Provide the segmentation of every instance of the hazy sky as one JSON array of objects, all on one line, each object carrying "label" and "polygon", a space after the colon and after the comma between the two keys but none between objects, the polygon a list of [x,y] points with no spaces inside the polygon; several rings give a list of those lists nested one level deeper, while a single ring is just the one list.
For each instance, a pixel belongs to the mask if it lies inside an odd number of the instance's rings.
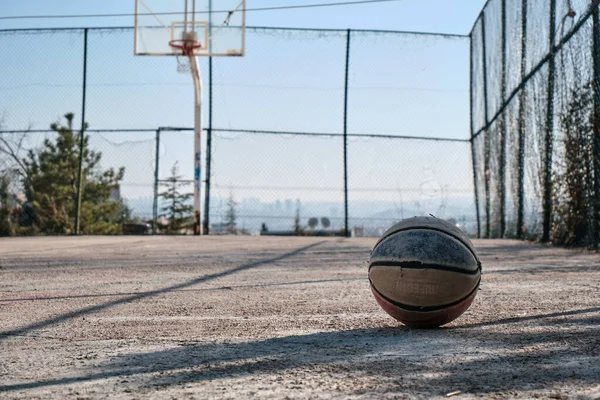
[{"label": "hazy sky", "polygon": [[[356,29],[408,30],[444,33],[468,34],[485,1],[481,0],[399,0],[387,3],[358,5],[341,7],[328,7],[309,9],[299,9],[279,11],[248,12],[247,25],[261,26]],[[27,15],[131,13],[134,8],[134,0],[19,0],[1,0],[0,16]],[[132,26],[132,17],[113,18],[98,18],[66,20],[0,20],[0,29],[33,27],[82,26]],[[247,8],[279,5],[313,4],[335,2],[330,0],[247,0]],[[171,1],[164,3],[172,3],[175,11],[183,8],[183,1]],[[214,0],[212,4],[219,4],[219,0]]]}]

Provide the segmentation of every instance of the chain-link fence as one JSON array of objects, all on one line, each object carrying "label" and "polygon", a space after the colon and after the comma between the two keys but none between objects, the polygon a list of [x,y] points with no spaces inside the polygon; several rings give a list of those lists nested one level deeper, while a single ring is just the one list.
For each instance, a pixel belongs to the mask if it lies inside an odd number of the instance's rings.
[{"label": "chain-link fence", "polygon": [[513,237],[535,239],[569,245],[596,246],[600,243],[600,94],[600,26],[598,0],[551,0],[543,2],[528,0],[489,0],[474,26],[471,35],[471,73],[473,166],[480,235],[484,237]]},{"label": "chain-link fence", "polygon": [[[247,57],[201,59],[205,93],[203,105],[203,220],[209,233],[230,233],[234,220],[236,232],[278,234],[292,233],[378,235],[398,219],[427,213],[456,222],[470,234],[478,233],[469,142],[469,38],[462,36],[371,31],[247,28]],[[193,85],[190,76],[176,73],[176,59],[165,57],[136,57],[132,55],[132,29],[0,30],[0,51],[5,62],[0,75],[0,170],[10,184],[0,201],[4,210],[10,207],[13,234],[72,234],[78,222],[82,233],[188,232],[183,219],[174,225],[174,208],[188,214],[194,178],[193,159]],[[90,126],[82,126],[81,115]]]}]

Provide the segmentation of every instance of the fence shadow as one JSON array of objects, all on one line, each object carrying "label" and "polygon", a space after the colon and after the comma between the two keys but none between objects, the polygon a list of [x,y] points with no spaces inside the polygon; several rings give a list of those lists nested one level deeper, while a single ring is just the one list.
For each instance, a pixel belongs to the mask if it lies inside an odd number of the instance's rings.
[{"label": "fence shadow", "polygon": [[21,335],[50,326],[66,321],[120,305],[129,303],[170,292],[185,289],[195,285],[213,280],[257,267],[274,263],[297,255],[312,248],[320,245],[325,242],[318,242],[297,249],[282,255],[241,265],[235,268],[221,272],[206,275],[175,285],[151,291],[144,292],[112,301],[61,314],[57,316],[19,328],[7,331],[0,331],[0,343],[8,337],[16,335]]},{"label": "fence shadow", "polygon": [[[0,386],[0,391],[13,391],[94,381],[115,377],[144,376],[142,386],[160,388],[183,384],[275,374],[285,380],[286,373],[309,368],[313,376],[316,372],[351,382],[365,380],[374,383],[370,386],[356,385],[351,394],[388,394],[416,391],[425,396],[437,396],[455,390],[482,395],[495,392],[550,390],[556,382],[568,380],[573,386],[582,387],[597,385],[600,374],[600,365],[596,361],[600,351],[599,319],[600,307],[522,318],[513,318],[484,323],[429,330],[411,330],[402,326],[392,327],[388,326],[280,337],[241,343],[184,343],[172,348],[152,352],[126,354],[100,367],[100,372],[91,374],[45,381]],[[570,330],[564,325],[559,331],[554,327],[568,316],[577,316],[569,321]]]},{"label": "fence shadow", "polygon": [[[365,278],[342,278],[338,279],[328,279],[314,280],[296,281],[273,283],[262,284],[225,286],[210,288],[186,289],[181,289],[177,292],[212,292],[224,290],[229,290],[247,288],[274,287],[319,284],[337,282],[346,282],[359,281],[364,282]],[[0,299],[0,303],[6,303],[26,301],[40,301],[63,300],[67,300],[91,298],[118,297],[143,295],[152,293],[154,291],[145,291],[143,292],[132,292],[110,293],[101,294],[81,295],[48,296],[46,297],[27,297],[4,299]]]}]

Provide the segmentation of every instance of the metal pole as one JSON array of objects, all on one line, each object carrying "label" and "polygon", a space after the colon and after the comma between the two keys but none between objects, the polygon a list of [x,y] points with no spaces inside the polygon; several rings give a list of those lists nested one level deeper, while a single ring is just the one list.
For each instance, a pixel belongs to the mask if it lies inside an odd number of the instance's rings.
[{"label": "metal pole", "polygon": [[155,156],[155,162],[154,185],[153,212],[153,219],[152,232],[154,236],[157,232],[158,206],[158,199],[159,175],[160,153],[160,133],[161,131],[159,127],[156,132],[155,145],[156,145]]},{"label": "metal pole", "polygon": [[474,72],[473,68],[474,64],[474,55],[473,38],[471,33],[470,38],[470,113],[470,117],[471,139],[470,141],[471,149],[474,186],[474,194],[477,230],[477,238],[481,238],[479,203],[478,189],[477,170],[476,154],[474,134],[474,110],[473,99],[474,77]]},{"label": "metal pole", "polygon": [[553,140],[554,95],[555,77],[555,44],[556,28],[555,24],[556,14],[556,0],[550,0],[550,10],[549,45],[550,49],[549,58],[549,74],[547,92],[547,104],[546,127],[545,145],[543,163],[543,215],[543,224],[542,241],[546,242],[550,240],[550,235],[552,211],[552,162]]},{"label": "metal pole", "polygon": [[[506,195],[506,176],[505,172],[506,166],[506,136],[508,131],[507,122],[507,111],[505,110],[502,117],[500,119],[501,123],[500,136],[500,155],[499,178],[499,183],[498,187],[499,191],[500,209],[500,237],[505,237],[506,219],[505,211]],[[501,99],[504,106],[506,103],[506,20],[506,0],[502,0],[501,5],[502,46],[501,55],[502,59],[501,84]]]},{"label": "metal pole", "polygon": [[138,38],[139,8],[139,2],[137,1],[135,2],[134,21],[134,28],[133,32],[134,36],[134,54],[138,54]]},{"label": "metal pole", "polygon": [[350,235],[348,213],[348,180],[347,157],[347,149],[348,105],[348,97],[349,75],[350,48],[351,36],[351,30],[347,29],[346,48],[345,72],[344,91],[344,105],[343,128],[343,145],[344,191],[344,236],[349,237]]},{"label": "metal pole", "polygon": [[191,69],[195,90],[194,123],[194,204],[194,216],[193,235],[201,235],[201,200],[200,196],[201,188],[201,146],[202,124],[202,85],[200,69],[197,56],[189,55]]},{"label": "metal pole", "polygon": [[593,142],[592,146],[593,172],[594,179],[593,190],[593,204],[592,247],[597,248],[600,246],[600,101],[599,97],[600,93],[600,12],[597,4],[593,2],[593,30],[592,28],[593,44],[592,54],[593,56],[593,88],[594,110]]},{"label": "metal pole", "polygon": [[[184,2],[185,6],[184,7],[184,31],[187,31],[188,25],[188,1],[186,0]],[[195,1],[194,2],[195,4]]]},{"label": "metal pole", "polygon": [[80,235],[80,215],[82,202],[83,180],[83,163],[85,139],[85,118],[86,100],[87,78],[87,60],[88,38],[88,28],[84,28],[83,67],[82,100],[81,127],[79,149],[78,181],[77,186],[77,197],[75,223],[75,234]]},{"label": "metal pole", "polygon": [[489,185],[490,181],[489,168],[490,148],[489,125],[488,96],[487,77],[487,61],[486,46],[485,23],[485,12],[483,12],[481,21],[482,39],[483,74],[484,80],[483,84],[484,86],[484,110],[486,127],[484,134],[484,166],[485,188],[485,196],[486,194],[485,204],[486,222],[485,237],[490,239],[490,194]]},{"label": "metal pole", "polygon": [[209,89],[208,98],[209,103],[208,112],[207,144],[206,155],[205,201],[204,206],[203,234],[208,235],[210,230],[210,219],[209,215],[210,209],[211,175],[212,157],[212,133],[213,101],[213,58],[209,56],[208,63],[208,85]]},{"label": "metal pole", "polygon": [[[210,202],[211,182],[212,150],[212,140],[213,92],[213,58],[209,57],[208,61],[209,75],[209,104],[208,109],[209,113],[208,117],[207,142],[206,168],[205,187],[204,219],[203,222],[203,234],[208,235],[210,232]],[[209,23],[208,27],[209,33],[209,52],[212,52],[212,0],[208,0],[208,19]]]},{"label": "metal pole", "polygon": [[[519,136],[518,149],[518,193],[517,216],[517,230],[516,234],[519,239],[523,239],[524,217],[524,168],[525,128],[525,112],[526,92],[524,86],[520,92],[519,101],[518,132]],[[527,35],[527,0],[522,0],[522,15],[521,28],[522,32],[521,39],[521,82],[524,81],[526,74]]]}]

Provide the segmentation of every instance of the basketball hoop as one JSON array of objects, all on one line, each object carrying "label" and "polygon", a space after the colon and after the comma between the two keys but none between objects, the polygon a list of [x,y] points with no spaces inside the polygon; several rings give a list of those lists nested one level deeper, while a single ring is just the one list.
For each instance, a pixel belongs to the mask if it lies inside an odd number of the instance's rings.
[{"label": "basketball hoop", "polygon": [[196,40],[190,39],[177,39],[169,41],[169,46],[174,49],[175,52],[180,52],[180,55],[193,56],[196,50],[202,48],[201,42]]},{"label": "basketball hoop", "polygon": [[[176,39],[170,41],[169,44],[176,56],[177,64],[177,71],[180,73],[185,73],[190,72],[191,68],[189,62],[189,57],[195,56],[196,50],[201,49],[202,45],[200,41],[191,39]],[[185,58],[179,58],[182,56],[188,56]]]},{"label": "basketball hoop", "polygon": [[[232,56],[243,56],[245,47],[246,9],[246,0],[191,0],[179,1],[182,12],[173,12],[173,0],[135,0],[134,35],[134,54],[148,56],[176,56],[177,72],[189,74],[193,80],[194,90],[194,198],[194,235],[200,234],[203,220],[201,216],[202,204],[201,194],[202,172],[201,160],[202,140],[202,79],[199,57]],[[213,10],[213,3],[220,3],[217,10]],[[196,20],[205,15],[207,19]]]}]

